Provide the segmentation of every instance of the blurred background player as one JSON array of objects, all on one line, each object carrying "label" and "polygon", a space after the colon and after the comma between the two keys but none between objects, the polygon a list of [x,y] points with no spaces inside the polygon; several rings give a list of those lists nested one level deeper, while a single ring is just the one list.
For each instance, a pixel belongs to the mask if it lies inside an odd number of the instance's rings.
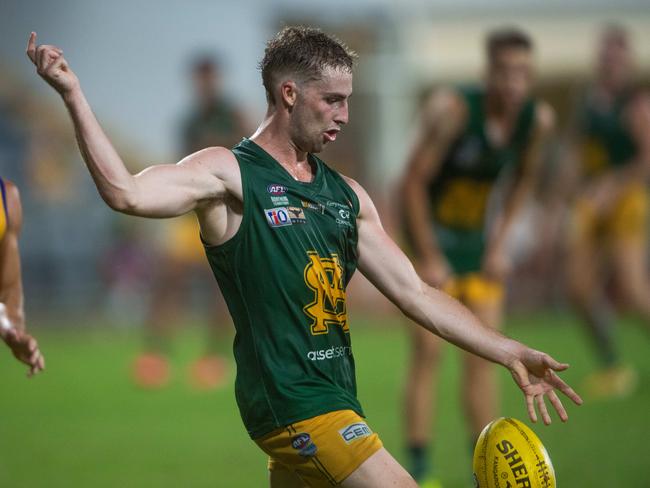
[{"label": "blurred background player", "polygon": [[647,196],[647,180],[650,167],[650,98],[647,92],[634,86],[632,52],[628,35],[622,27],[610,26],[603,31],[599,42],[595,78],[591,86],[582,90],[573,119],[571,159],[568,169],[572,174],[560,179],[570,182],[568,193],[573,202],[568,258],[568,283],[571,299],[594,341],[600,369],[587,379],[584,390],[593,397],[626,395],[634,389],[637,377],[633,370],[620,364],[612,333],[614,319],[612,303],[613,294],[650,324],[650,285],[648,281]]},{"label": "blurred background player", "polygon": [[0,337],[18,360],[29,366],[28,377],[33,375],[44,369],[44,359],[40,351],[36,340],[25,331],[25,325],[23,305],[23,296],[18,239],[22,224],[22,212],[19,194],[16,186],[0,177],[0,333]]},{"label": "blurred background player", "polygon": [[[506,246],[509,230],[533,186],[543,144],[554,126],[554,113],[546,103],[532,99],[530,93],[533,75],[532,42],[526,33],[515,29],[501,29],[489,35],[486,46],[487,76],[485,86],[458,90],[436,90],[426,102],[418,138],[410,154],[402,189],[406,228],[423,279],[433,286],[440,287],[465,304],[490,327],[498,328],[502,319],[504,280],[510,267]],[[438,486],[432,477],[430,433],[440,356],[441,341],[413,326],[410,362],[407,379],[405,403],[407,445],[410,461],[411,474],[425,486]],[[473,443],[484,426],[498,414],[497,389],[494,367],[480,357],[463,354],[462,400]],[[503,190],[503,205],[495,205],[494,193],[497,186]]]},{"label": "blurred background player", "polygon": [[[217,352],[217,346],[228,319],[220,293],[205,263],[205,253],[199,238],[199,227],[194,215],[187,215],[167,222],[163,255],[157,268],[158,278],[153,280],[154,286],[150,309],[146,323],[146,351],[135,360],[135,382],[144,387],[163,387],[169,379],[169,366],[166,357],[169,336],[177,324],[183,321],[182,310],[194,302],[191,291],[207,291],[207,303],[201,305],[215,308],[207,311],[202,318],[209,327],[208,347],[206,353],[192,365],[189,371],[189,381],[198,388],[217,388],[225,378],[226,364]],[[231,147],[238,143],[247,131],[244,115],[223,93],[220,66],[215,58],[205,55],[194,59],[191,69],[194,102],[181,127],[181,154],[190,154],[206,147],[216,146]]]}]

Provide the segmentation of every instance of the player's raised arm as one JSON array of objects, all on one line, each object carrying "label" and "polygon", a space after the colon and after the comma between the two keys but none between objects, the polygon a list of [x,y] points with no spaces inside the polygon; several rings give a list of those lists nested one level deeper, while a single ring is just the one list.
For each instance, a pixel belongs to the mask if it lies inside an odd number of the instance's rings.
[{"label": "player's raised arm", "polygon": [[432,219],[427,205],[421,203],[428,200],[428,184],[440,169],[443,158],[461,127],[466,115],[465,106],[457,94],[449,90],[442,90],[433,94],[427,102],[423,111],[417,136],[408,156],[406,171],[402,181],[401,192],[405,223],[424,278],[432,284],[441,284],[450,271],[447,267],[445,259],[437,244],[432,226]]},{"label": "player's raised arm", "polygon": [[28,41],[27,54],[36,67],[38,74],[60,94],[69,112],[74,125],[79,148],[101,196],[110,207],[120,212],[147,217],[170,217],[180,215],[195,209],[202,201],[223,197],[228,190],[224,181],[238,181],[232,176],[239,171],[233,154],[223,148],[208,148],[189,156],[176,165],[159,165],[148,168],[134,176],[127,169],[95,117],[81,89],[78,78],[70,68],[60,49],[51,45],[36,45],[36,34],[32,33]]},{"label": "player's raised arm", "polygon": [[45,365],[43,357],[34,338],[25,332],[22,280],[18,240],[22,224],[22,212],[18,190],[12,183],[5,181],[0,183],[0,185],[4,185],[4,202],[6,202],[6,209],[0,209],[0,211],[6,212],[6,229],[0,237],[0,337],[11,350],[16,358],[30,367],[29,377],[43,369]]},{"label": "player's raised arm", "polygon": [[536,421],[535,403],[546,425],[551,421],[542,397],[547,396],[563,421],[567,421],[567,414],[554,390],[558,389],[578,404],[582,403],[581,398],[559,378],[555,371],[565,370],[569,366],[558,362],[546,354],[532,349],[485,326],[464,306],[444,293],[425,284],[418,276],[408,259],[383,229],[377,212],[373,203],[363,188],[352,180],[347,180],[359,197],[361,210],[358,218],[359,240],[358,246],[360,271],[409,318],[444,339],[467,351],[507,367],[525,396],[531,421]]}]

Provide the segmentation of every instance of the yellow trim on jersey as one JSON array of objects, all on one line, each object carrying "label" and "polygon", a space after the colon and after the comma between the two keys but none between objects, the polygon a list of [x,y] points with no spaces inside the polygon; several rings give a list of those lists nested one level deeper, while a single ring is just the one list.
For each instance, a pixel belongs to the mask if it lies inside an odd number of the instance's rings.
[{"label": "yellow trim on jersey", "polygon": [[283,470],[292,472],[310,487],[319,488],[337,486],[358,468],[366,460],[384,446],[377,434],[370,429],[364,419],[350,409],[331,412],[292,424],[272,432],[255,441],[262,450],[269,455],[268,469],[272,471]]},{"label": "yellow trim on jersey", "polygon": [[449,295],[466,304],[486,304],[497,303],[503,300],[505,292],[503,284],[495,281],[489,280],[477,273],[471,273],[454,277],[447,281],[442,288]]},{"label": "yellow trim on jersey", "polygon": [[604,239],[625,240],[645,240],[647,232],[648,205],[649,201],[646,186],[642,183],[632,183],[622,190],[620,196],[609,212],[597,215],[596,211],[586,199],[579,199],[575,206],[573,218],[574,239],[600,240]]}]

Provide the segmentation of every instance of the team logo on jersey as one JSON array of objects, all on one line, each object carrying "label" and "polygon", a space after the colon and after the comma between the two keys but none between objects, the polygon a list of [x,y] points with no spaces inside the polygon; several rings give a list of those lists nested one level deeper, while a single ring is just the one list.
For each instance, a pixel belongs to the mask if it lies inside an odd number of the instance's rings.
[{"label": "team logo on jersey", "polygon": [[290,207],[286,207],[289,214],[292,224],[299,224],[306,223],[306,219],[305,214],[303,209],[299,207]]},{"label": "team logo on jersey", "polygon": [[311,210],[316,211],[322,214],[326,213],[325,212],[325,207],[323,204],[319,203],[302,200],[301,203],[302,203],[302,207]]},{"label": "team logo on jersey", "polygon": [[311,436],[307,433],[300,433],[291,438],[293,448],[299,451],[298,454],[304,457],[310,457],[315,455],[317,451],[317,447],[311,439]]},{"label": "team logo on jersey", "polygon": [[289,205],[289,200],[287,196],[270,196],[271,201],[273,205],[280,206],[285,206]]},{"label": "team logo on jersey", "polygon": [[347,320],[346,295],[343,276],[344,272],[337,254],[332,254],[328,258],[320,257],[316,251],[308,251],[309,261],[304,270],[304,278],[306,285],[314,292],[314,300],[302,309],[311,321],[310,327],[312,335],[328,334],[330,326],[340,326],[344,332],[350,332]]},{"label": "team logo on jersey", "polygon": [[358,422],[350,425],[338,431],[341,436],[348,445],[355,440],[366,437],[372,434],[372,430],[368,427],[366,423],[362,422]]},{"label": "team logo on jersey", "polygon": [[288,190],[286,186],[277,184],[269,184],[267,187],[267,192],[272,195],[281,195],[285,194]]},{"label": "team logo on jersey", "polygon": [[271,227],[278,227],[287,226],[292,224],[287,208],[283,207],[279,207],[271,209],[266,209],[264,210],[267,221]]}]

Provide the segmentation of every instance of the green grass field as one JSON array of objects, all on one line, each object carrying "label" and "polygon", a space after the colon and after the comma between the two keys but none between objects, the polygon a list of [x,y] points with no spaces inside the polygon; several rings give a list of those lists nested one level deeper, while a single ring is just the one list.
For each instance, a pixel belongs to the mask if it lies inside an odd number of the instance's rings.
[{"label": "green grass field", "polygon": [[[29,382],[6,350],[0,356],[0,487],[204,487],[253,488],[266,486],[266,458],[245,434],[235,405],[232,382],[220,392],[202,393],[191,390],[184,378],[185,368],[201,349],[201,334],[194,328],[179,335],[173,354],[174,376],[171,386],[159,392],[138,391],[129,381],[129,364],[139,346],[139,332],[96,327],[85,329],[36,329],[47,358],[47,372]],[[538,425],[533,427],[551,453],[560,487],[642,488],[650,486],[650,452],[645,441],[650,433],[650,338],[627,322],[620,330],[625,360],[638,366],[640,377],[639,389],[630,399],[586,404],[579,408],[566,403],[571,417],[568,424]],[[367,321],[353,317],[353,339],[358,368],[359,392],[371,426],[379,433],[388,449],[402,461],[401,394],[406,361],[406,332],[399,318],[373,326]],[[471,463],[467,435],[460,415],[457,353],[449,346],[445,355],[441,393],[438,437],[434,457],[445,487],[471,487]],[[566,316],[549,316],[511,318],[507,333],[573,364],[564,377],[576,387],[593,363],[579,326]],[[504,415],[526,419],[523,399],[506,372],[502,374]]]}]

